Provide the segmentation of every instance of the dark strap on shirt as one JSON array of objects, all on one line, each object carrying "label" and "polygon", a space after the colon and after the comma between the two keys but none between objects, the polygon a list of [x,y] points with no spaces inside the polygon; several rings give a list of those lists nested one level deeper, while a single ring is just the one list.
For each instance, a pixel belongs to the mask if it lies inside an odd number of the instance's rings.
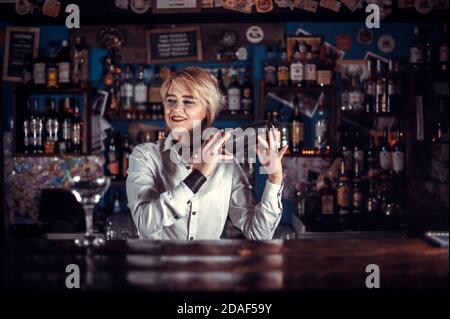
[{"label": "dark strap on shirt", "polygon": [[194,194],[198,192],[198,191],[201,187],[207,180],[207,179],[199,170],[195,169],[184,179],[184,182],[191,190]]}]

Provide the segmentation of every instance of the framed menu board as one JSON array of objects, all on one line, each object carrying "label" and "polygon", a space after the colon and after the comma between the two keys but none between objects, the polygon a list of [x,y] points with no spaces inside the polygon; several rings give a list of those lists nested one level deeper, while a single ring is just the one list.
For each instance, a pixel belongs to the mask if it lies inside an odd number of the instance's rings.
[{"label": "framed menu board", "polygon": [[170,63],[190,61],[201,61],[203,57],[202,52],[201,34],[199,27],[183,27],[179,28],[155,29],[146,31],[147,62],[150,64],[155,63]]},{"label": "framed menu board", "polygon": [[200,0],[152,0],[152,13],[170,13],[191,12],[201,12]]},{"label": "framed menu board", "polygon": [[39,40],[39,28],[14,27],[6,27],[5,46],[3,66],[3,80],[14,81],[21,81],[24,67],[27,63],[32,61],[37,55]]}]

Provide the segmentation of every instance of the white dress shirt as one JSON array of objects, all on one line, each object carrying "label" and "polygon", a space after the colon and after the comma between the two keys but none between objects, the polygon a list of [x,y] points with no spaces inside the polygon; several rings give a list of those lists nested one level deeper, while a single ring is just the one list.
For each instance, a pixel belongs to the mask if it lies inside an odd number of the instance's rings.
[{"label": "white dress shirt", "polygon": [[[219,239],[223,231],[228,215],[233,225],[240,229],[247,239],[258,240],[271,240],[275,230],[280,220],[282,212],[281,198],[283,186],[274,184],[267,180],[260,204],[256,203],[251,186],[239,163],[218,163],[216,170],[201,187],[195,195],[183,181],[192,171],[190,165],[172,148],[173,140],[170,133],[167,138],[162,139],[156,143],[149,143],[141,144],[135,147],[129,159],[128,177],[126,183],[128,204],[140,238],[153,239]],[[174,152],[181,162],[175,164],[170,157],[170,152]]]}]

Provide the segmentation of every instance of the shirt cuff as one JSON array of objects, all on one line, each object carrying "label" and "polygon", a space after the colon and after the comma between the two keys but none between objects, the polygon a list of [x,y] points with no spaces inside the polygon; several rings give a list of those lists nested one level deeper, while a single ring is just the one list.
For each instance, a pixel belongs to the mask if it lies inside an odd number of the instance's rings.
[{"label": "shirt cuff", "polygon": [[195,194],[197,193],[200,188],[207,180],[207,179],[199,170],[195,169],[194,169],[183,181],[186,186],[191,189],[191,191]]}]

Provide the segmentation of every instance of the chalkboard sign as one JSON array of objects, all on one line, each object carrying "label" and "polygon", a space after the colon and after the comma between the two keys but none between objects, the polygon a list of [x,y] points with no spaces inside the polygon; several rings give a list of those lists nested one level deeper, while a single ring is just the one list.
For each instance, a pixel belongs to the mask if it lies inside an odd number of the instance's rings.
[{"label": "chalkboard sign", "polygon": [[147,63],[167,63],[189,61],[202,61],[202,50],[200,29],[197,27],[186,27],[182,28],[158,29],[146,31],[147,49]]},{"label": "chalkboard sign", "polygon": [[23,69],[27,62],[31,62],[33,58],[37,57],[37,53],[39,42],[39,28],[8,27],[6,31],[3,71],[3,80],[16,81],[21,81],[23,72]]}]

